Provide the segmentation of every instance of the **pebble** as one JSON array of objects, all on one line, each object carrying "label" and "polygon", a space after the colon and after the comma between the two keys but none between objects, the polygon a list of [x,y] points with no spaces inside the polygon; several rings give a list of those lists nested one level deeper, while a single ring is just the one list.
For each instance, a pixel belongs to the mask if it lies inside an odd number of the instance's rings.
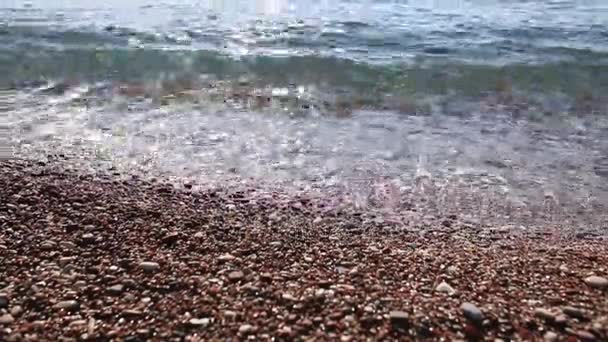
[{"label": "pebble", "polygon": [[164,244],[172,244],[178,241],[179,239],[179,233],[175,232],[171,232],[161,239]]},{"label": "pebble", "polygon": [[10,314],[14,316],[18,316],[23,312],[23,308],[21,306],[17,305],[13,307],[12,307],[10,311]]},{"label": "pebble", "polygon": [[120,284],[117,284],[112,286],[107,289],[107,292],[112,295],[117,295],[121,294],[124,290],[124,285]]},{"label": "pebble", "polygon": [[475,305],[471,303],[465,302],[460,307],[461,310],[464,316],[471,321],[478,324],[482,322],[484,318],[484,316],[480,309],[475,306]]},{"label": "pebble", "polygon": [[199,239],[203,238],[204,237],[204,233],[202,232],[198,232],[194,234],[194,238]]},{"label": "pebble", "polygon": [[126,317],[133,318],[138,317],[143,315],[143,312],[142,312],[138,310],[134,310],[128,309],[130,310],[126,310],[122,311],[122,314]]},{"label": "pebble", "polygon": [[540,308],[538,308],[534,310],[534,315],[539,318],[541,318],[547,321],[555,321],[555,314],[554,314],[550,311],[546,309]]},{"label": "pebble", "polygon": [[400,311],[390,311],[389,315],[391,326],[394,330],[405,330],[409,329],[409,316],[406,312]]},{"label": "pebble", "polygon": [[241,271],[233,271],[228,274],[228,279],[231,281],[235,282],[241,280],[243,277],[244,279],[244,273]]},{"label": "pebble", "polygon": [[5,308],[7,308],[9,304],[9,300],[8,295],[4,293],[0,293],[0,309]]},{"label": "pebble", "polygon": [[211,319],[209,318],[202,318],[200,319],[194,318],[189,320],[189,324],[193,326],[199,327],[203,327],[209,325],[211,321]]},{"label": "pebble", "polygon": [[87,234],[83,234],[81,238],[84,243],[89,244],[94,243],[95,241],[95,235],[91,233],[85,233]]},{"label": "pebble", "polygon": [[232,261],[236,259],[236,257],[230,254],[225,254],[218,257],[218,261],[223,262],[227,262]]},{"label": "pebble", "polygon": [[595,336],[589,332],[585,331],[577,331],[576,336],[582,341],[589,341],[587,342],[595,341],[597,340]]},{"label": "pebble", "polygon": [[77,301],[73,300],[65,300],[67,301],[62,301],[57,303],[54,305],[53,306],[54,309],[60,309],[73,311],[71,310],[78,310],[79,308],[79,304]]},{"label": "pebble", "polygon": [[254,328],[252,325],[246,324],[244,324],[239,327],[239,333],[246,334],[253,332]]},{"label": "pebble", "polygon": [[75,243],[68,241],[63,241],[59,243],[60,247],[67,250],[73,250],[77,248],[77,246]]},{"label": "pebble", "polygon": [[5,314],[1,316],[0,317],[0,324],[10,324],[14,322],[14,319],[12,315],[10,314]]},{"label": "pebble", "polygon": [[56,244],[55,242],[51,241],[46,241],[40,244],[40,248],[43,250],[51,250],[55,248]]},{"label": "pebble", "polygon": [[145,271],[148,272],[152,272],[158,270],[160,267],[158,263],[152,262],[141,262],[139,266]]},{"label": "pebble", "polygon": [[554,332],[550,331],[549,331],[544,334],[543,339],[546,342],[554,342],[558,341],[558,334]]},{"label": "pebble", "polygon": [[563,313],[571,317],[583,320],[587,319],[587,316],[585,310],[577,308],[571,306],[567,306],[562,309]]},{"label": "pebble", "polygon": [[442,281],[436,288],[435,290],[438,292],[447,293],[445,294],[452,295],[456,293],[456,290],[447,283],[444,281]]},{"label": "pebble", "polygon": [[593,288],[600,289],[608,288],[608,279],[607,279],[603,277],[595,276],[591,276],[586,278],[585,277],[584,281],[587,285]]}]

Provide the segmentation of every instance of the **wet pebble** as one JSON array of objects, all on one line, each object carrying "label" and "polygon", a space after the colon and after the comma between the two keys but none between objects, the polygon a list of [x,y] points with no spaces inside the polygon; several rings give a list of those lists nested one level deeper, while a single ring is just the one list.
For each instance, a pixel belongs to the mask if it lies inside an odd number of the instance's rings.
[{"label": "wet pebble", "polygon": [[544,320],[553,322],[555,320],[555,316],[557,316],[549,310],[542,308],[538,308],[534,310],[534,315],[539,318],[544,319]]},{"label": "wet pebble", "polygon": [[551,331],[547,331],[543,336],[543,340],[546,342],[554,342],[558,341],[558,337],[559,337],[557,333]]},{"label": "wet pebble", "polygon": [[94,234],[90,233],[85,233],[87,234],[83,234],[81,238],[82,242],[86,244],[90,244],[94,243],[96,239]]},{"label": "wet pebble", "polygon": [[207,326],[211,323],[211,319],[209,318],[203,318],[197,319],[199,318],[192,318],[194,319],[190,319],[188,323],[192,326],[197,327],[203,327]]},{"label": "wet pebble", "polygon": [[239,327],[239,333],[244,334],[248,334],[253,332],[255,328],[252,325],[248,324],[244,324]]},{"label": "wet pebble", "polygon": [[567,306],[562,309],[563,313],[571,317],[583,320],[587,319],[587,315],[585,311],[585,310],[570,306]]},{"label": "wet pebble", "polygon": [[55,248],[56,244],[55,242],[51,241],[46,241],[40,244],[40,248],[43,250],[51,250]]}]

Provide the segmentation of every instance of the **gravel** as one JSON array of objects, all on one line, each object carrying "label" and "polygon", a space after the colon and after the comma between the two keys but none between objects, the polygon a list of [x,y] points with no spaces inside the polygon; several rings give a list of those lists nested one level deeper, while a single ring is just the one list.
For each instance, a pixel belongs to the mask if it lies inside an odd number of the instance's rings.
[{"label": "gravel", "polygon": [[[452,218],[449,225],[442,224],[446,217],[426,217],[422,230],[404,220],[395,224],[352,208],[329,212],[315,201],[291,194],[220,190],[179,190],[164,180],[146,181],[130,176],[116,176],[69,171],[49,163],[43,166],[23,161],[0,161],[0,288],[0,293],[11,300],[0,311],[0,340],[21,340],[28,335],[40,340],[225,340],[239,338],[323,340],[462,340],[466,339],[499,340],[608,340],[608,302],[599,278],[606,276],[608,245],[603,239],[556,238],[541,231],[485,228]],[[457,291],[448,296],[436,288],[443,282]],[[554,315],[553,323],[536,314],[541,307]],[[91,244],[85,243],[84,234],[94,234]]]}]

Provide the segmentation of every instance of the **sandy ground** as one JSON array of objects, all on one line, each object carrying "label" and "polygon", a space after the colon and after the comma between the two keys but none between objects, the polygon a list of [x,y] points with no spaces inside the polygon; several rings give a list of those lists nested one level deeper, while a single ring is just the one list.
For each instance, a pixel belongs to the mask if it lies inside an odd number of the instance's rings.
[{"label": "sandy ground", "polygon": [[427,221],[425,231],[396,228],[354,210],[327,212],[314,200],[295,197],[287,200],[271,196],[255,198],[244,192],[179,189],[170,184],[115,176],[96,176],[80,174],[46,164],[21,161],[1,161],[0,172],[0,340],[15,341],[123,340],[127,341],[272,340],[342,341],[361,340],[498,340],[595,341],[608,340],[608,244],[603,236],[550,234],[546,231],[517,231],[500,227],[476,227],[452,215]]}]

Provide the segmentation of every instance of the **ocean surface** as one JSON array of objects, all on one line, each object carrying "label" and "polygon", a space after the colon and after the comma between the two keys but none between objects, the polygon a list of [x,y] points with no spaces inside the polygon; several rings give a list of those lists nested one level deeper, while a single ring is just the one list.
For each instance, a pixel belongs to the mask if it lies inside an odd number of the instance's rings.
[{"label": "ocean surface", "polygon": [[42,1],[0,0],[0,110],[14,157],[41,157],[58,153],[147,174],[195,178],[201,181],[224,181],[234,178],[331,186],[339,184],[366,199],[375,183],[389,183],[404,189],[422,179],[482,191],[490,191],[521,205],[552,202],[598,212],[608,204],[608,0],[529,1],[525,0],[399,0],[392,1],[296,0],[128,0],[66,0]]}]

